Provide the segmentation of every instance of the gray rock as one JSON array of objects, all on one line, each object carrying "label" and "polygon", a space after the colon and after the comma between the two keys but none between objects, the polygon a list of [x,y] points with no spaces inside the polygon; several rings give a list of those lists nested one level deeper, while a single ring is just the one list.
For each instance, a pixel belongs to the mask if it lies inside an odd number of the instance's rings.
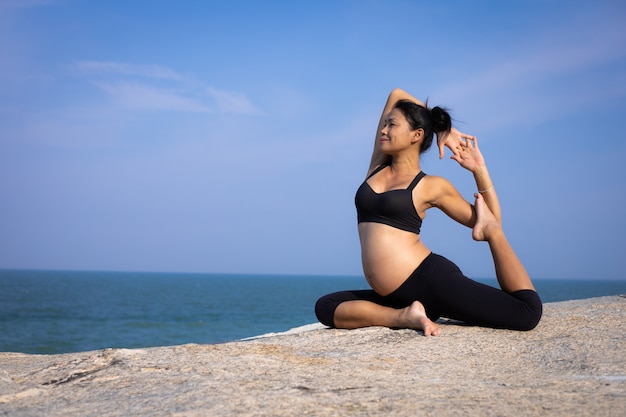
[{"label": "gray rock", "polygon": [[626,300],[622,295],[581,300],[546,304],[544,318],[535,330],[528,332],[497,330],[443,322],[441,336],[428,338],[415,331],[370,328],[348,331],[311,326],[305,330],[216,345],[190,345],[141,349],[115,349],[60,355],[32,355],[0,352],[0,415],[23,416],[118,416],[139,415],[162,416],[338,416],[383,415],[406,416],[626,416],[626,330],[624,321]]}]

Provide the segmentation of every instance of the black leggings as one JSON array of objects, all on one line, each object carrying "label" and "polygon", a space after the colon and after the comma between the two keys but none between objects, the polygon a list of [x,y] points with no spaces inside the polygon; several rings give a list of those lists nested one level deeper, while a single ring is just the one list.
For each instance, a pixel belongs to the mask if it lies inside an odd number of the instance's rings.
[{"label": "black leggings", "polygon": [[470,324],[495,328],[503,328],[515,330],[532,330],[538,323],[542,314],[542,303],[537,293],[532,290],[520,290],[510,294],[490,286],[472,280],[464,276],[455,264],[441,256],[431,253],[399,288],[387,296],[381,296],[372,290],[341,291],[324,296],[317,301],[315,309],[318,320],[327,326],[334,327],[334,313],[339,304],[347,301],[364,300],[384,306],[400,309],[410,305],[417,300],[423,304],[429,318],[434,321],[441,317],[459,320]]}]

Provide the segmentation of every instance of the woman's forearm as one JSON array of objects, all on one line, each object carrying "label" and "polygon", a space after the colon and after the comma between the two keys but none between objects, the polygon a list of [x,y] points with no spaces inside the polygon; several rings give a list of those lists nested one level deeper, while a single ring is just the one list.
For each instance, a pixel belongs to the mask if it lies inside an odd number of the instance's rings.
[{"label": "woman's forearm", "polygon": [[502,224],[500,203],[499,202],[493,182],[485,165],[482,165],[473,171],[473,173],[476,183],[478,192],[483,196],[485,202],[500,224]]}]

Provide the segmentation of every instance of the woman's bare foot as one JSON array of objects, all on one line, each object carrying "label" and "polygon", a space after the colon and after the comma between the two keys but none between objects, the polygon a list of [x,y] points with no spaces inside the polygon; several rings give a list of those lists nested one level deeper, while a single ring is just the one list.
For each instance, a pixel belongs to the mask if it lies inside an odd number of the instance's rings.
[{"label": "woman's bare foot", "polygon": [[476,200],[475,205],[477,219],[472,232],[473,239],[477,241],[488,241],[494,231],[501,231],[501,227],[493,214],[489,209],[480,193],[476,193],[475,196]]},{"label": "woman's bare foot", "polygon": [[409,328],[421,330],[424,332],[424,336],[437,336],[440,334],[440,330],[439,326],[430,320],[426,315],[424,306],[418,301],[414,301],[411,305],[401,310],[400,314],[401,316],[401,320],[406,327]]}]

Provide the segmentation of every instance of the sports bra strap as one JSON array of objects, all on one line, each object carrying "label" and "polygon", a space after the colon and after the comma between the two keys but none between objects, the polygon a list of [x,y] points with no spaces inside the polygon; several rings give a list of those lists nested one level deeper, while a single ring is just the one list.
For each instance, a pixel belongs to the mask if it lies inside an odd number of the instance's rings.
[{"label": "sports bra strap", "polygon": [[366,180],[370,178],[374,175],[379,172],[383,169],[389,165],[386,164],[382,164],[375,168],[369,176],[367,176]]},{"label": "sports bra strap", "polygon": [[[426,174],[422,171],[420,171],[412,181],[406,189],[408,190],[412,190]],[[385,164],[380,164],[366,179],[366,181],[374,175],[379,172],[383,169],[389,165]]]},{"label": "sports bra strap", "polygon": [[426,174],[422,171],[420,171],[410,184],[408,188],[406,189],[411,190],[412,190]]}]

